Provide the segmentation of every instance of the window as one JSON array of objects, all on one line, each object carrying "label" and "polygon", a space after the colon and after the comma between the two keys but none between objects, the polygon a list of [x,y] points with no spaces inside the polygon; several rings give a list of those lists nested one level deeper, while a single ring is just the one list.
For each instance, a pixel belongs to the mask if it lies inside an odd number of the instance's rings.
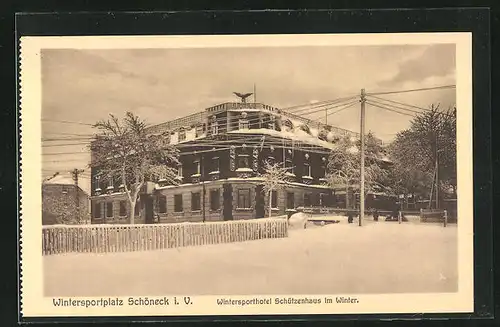
[{"label": "window", "polygon": [[240,154],[239,156],[238,154],[238,168],[249,168],[249,159],[248,155],[244,154]]},{"label": "window", "polygon": [[101,203],[94,203],[93,208],[93,217],[96,218],[101,218]]},{"label": "window", "polygon": [[197,125],[195,128],[195,136],[198,137],[202,135],[203,133],[203,125]]},{"label": "window", "polygon": [[179,177],[183,177],[183,169],[182,165],[179,165],[177,169],[177,176]]},{"label": "window", "polygon": [[295,208],[294,197],[294,193],[290,192],[287,192],[287,204],[286,208],[289,209],[293,209]]},{"label": "window", "polygon": [[183,212],[183,198],[182,194],[178,194],[174,195],[174,212]]},{"label": "window", "polygon": [[127,205],[126,201],[122,201],[124,200],[120,201],[119,214],[120,218],[121,217],[127,216]]},{"label": "window", "polygon": [[212,122],[211,127],[211,134],[213,135],[217,135],[219,130],[218,126],[218,122],[217,121],[213,121],[215,122]]},{"label": "window", "polygon": [[201,200],[200,193],[198,192],[191,194],[191,211],[200,211],[201,209],[201,203],[200,198]]},{"label": "window", "polygon": [[216,210],[220,209],[220,191],[219,189],[215,189],[210,191],[210,209],[212,210]]},{"label": "window", "polygon": [[239,189],[238,192],[238,200],[237,207],[240,208],[246,209],[251,208],[250,201],[250,189]]},{"label": "window", "polygon": [[311,167],[309,163],[305,163],[304,166],[304,170],[303,175],[305,176],[309,176],[310,178],[311,174]]},{"label": "window", "polygon": [[216,157],[212,158],[212,166],[211,171],[219,171],[219,157]]},{"label": "window", "polygon": [[62,186],[62,194],[68,194],[69,190],[69,187],[67,186]]},{"label": "window", "polygon": [[95,190],[100,190],[100,178],[101,177],[97,176],[95,178]]},{"label": "window", "polygon": [[113,203],[111,202],[107,202],[106,205],[106,217],[109,218],[113,217]]},{"label": "window", "polygon": [[240,130],[245,129],[249,129],[249,121],[245,119],[240,119],[239,122],[239,128]]},{"label": "window", "polygon": [[158,207],[159,213],[166,213],[167,211],[167,205],[166,196],[162,195],[160,195],[158,201]]},{"label": "window", "polygon": [[273,208],[277,208],[278,206],[277,201],[278,203],[278,198],[277,194],[278,195],[276,190],[273,190],[271,194],[271,207]]},{"label": "window", "polygon": [[197,160],[193,162],[195,174],[198,174],[199,176],[200,172],[200,162],[201,161]]},{"label": "window", "polygon": [[324,179],[326,176],[326,167],[327,166],[323,165],[321,167],[321,175]]},{"label": "window", "polygon": [[304,196],[304,207],[308,207],[312,206],[312,202],[311,199],[312,195],[309,193],[305,193]]},{"label": "window", "polygon": [[180,142],[186,140],[186,131],[184,129],[180,129],[182,130],[179,130],[178,135],[178,141]]}]

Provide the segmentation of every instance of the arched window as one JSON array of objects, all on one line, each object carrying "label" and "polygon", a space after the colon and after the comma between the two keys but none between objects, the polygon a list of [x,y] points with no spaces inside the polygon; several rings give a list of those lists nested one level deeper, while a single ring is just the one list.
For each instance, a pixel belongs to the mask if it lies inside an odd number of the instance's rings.
[{"label": "arched window", "polygon": [[289,119],[285,119],[284,121],[283,119],[282,125],[288,127],[286,128],[292,129],[294,128],[293,124]]}]

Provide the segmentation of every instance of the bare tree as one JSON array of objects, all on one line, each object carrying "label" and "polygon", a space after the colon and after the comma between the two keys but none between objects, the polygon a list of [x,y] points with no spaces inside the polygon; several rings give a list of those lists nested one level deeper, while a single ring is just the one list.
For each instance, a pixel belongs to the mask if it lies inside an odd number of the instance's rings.
[{"label": "bare tree", "polygon": [[289,167],[285,167],[280,163],[274,163],[267,159],[264,163],[264,173],[258,175],[264,179],[263,186],[263,190],[264,194],[268,194],[269,198],[269,217],[273,216],[272,215],[272,192],[284,189],[285,186],[284,181],[286,180]]},{"label": "bare tree", "polygon": [[125,118],[121,121],[112,114],[108,120],[98,121],[94,126],[98,131],[95,141],[91,142],[92,161],[91,166],[97,169],[102,180],[111,180],[118,176],[128,198],[130,205],[129,221],[134,224],[134,217],[135,207],[139,193],[146,181],[153,181],[159,179],[165,180],[173,185],[177,184],[177,168],[173,168],[178,165],[178,150],[167,142],[165,137],[148,135],[145,122],[132,113],[127,112]]}]

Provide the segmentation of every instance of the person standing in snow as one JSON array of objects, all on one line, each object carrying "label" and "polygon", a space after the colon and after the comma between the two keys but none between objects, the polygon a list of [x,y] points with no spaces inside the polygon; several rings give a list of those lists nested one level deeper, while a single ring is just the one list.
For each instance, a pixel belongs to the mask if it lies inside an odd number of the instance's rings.
[{"label": "person standing in snow", "polygon": [[348,219],[348,223],[351,224],[349,223],[353,223],[353,213],[349,211],[347,215]]}]

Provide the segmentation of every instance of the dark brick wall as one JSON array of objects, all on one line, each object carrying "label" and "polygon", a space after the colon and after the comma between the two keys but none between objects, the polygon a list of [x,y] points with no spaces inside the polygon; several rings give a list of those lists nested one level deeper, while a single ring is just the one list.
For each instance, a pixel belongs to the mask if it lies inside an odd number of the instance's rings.
[{"label": "dark brick wall", "polygon": [[[159,215],[161,223],[172,222],[183,222],[187,221],[194,222],[199,222],[203,221],[203,210],[192,211],[192,193],[200,193],[200,208],[203,209],[203,186],[200,184],[195,184],[193,185],[183,185],[176,187],[168,187],[157,190],[155,210]],[[205,185],[205,221],[218,221],[222,220],[223,193],[222,186],[222,182],[212,182]],[[219,209],[215,210],[211,210],[210,203],[210,191],[219,189]],[[165,196],[166,198],[167,208],[166,213],[158,213],[158,196]],[[183,212],[175,212],[175,195],[179,195],[181,193],[183,201]]]}]

